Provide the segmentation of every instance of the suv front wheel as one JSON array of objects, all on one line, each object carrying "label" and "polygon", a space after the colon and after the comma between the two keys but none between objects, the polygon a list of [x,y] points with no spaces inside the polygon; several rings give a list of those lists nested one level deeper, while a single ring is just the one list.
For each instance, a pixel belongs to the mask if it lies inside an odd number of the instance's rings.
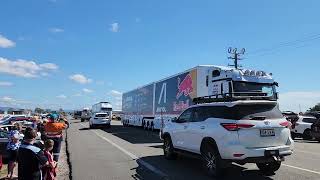
[{"label": "suv front wheel", "polygon": [[266,163],[258,163],[256,164],[257,166],[260,170],[262,172],[265,174],[270,175],[268,174],[272,174],[278,170],[279,170],[279,169],[281,166],[281,162],[278,162],[274,161],[276,162]]},{"label": "suv front wheel", "polygon": [[164,155],[166,159],[171,160],[176,159],[177,155],[174,151],[174,148],[170,137],[169,136],[165,136],[167,137],[164,137],[163,147]]},{"label": "suv front wheel", "polygon": [[203,164],[204,169],[209,176],[212,177],[216,177],[220,176],[222,172],[221,159],[220,155],[217,149],[212,144],[208,143],[209,144],[205,144],[202,148],[201,153]]}]

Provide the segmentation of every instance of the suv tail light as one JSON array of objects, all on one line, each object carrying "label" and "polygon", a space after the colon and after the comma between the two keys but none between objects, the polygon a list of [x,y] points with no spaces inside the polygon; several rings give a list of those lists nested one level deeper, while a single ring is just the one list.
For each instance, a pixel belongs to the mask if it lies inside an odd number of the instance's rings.
[{"label": "suv tail light", "polygon": [[250,128],[255,126],[251,124],[245,124],[229,123],[221,123],[221,127],[222,125],[226,130],[231,131],[236,131],[240,129],[245,129]]},{"label": "suv tail light", "polygon": [[286,127],[286,128],[290,128],[291,124],[289,121],[285,121],[281,123],[280,124],[280,125]]}]

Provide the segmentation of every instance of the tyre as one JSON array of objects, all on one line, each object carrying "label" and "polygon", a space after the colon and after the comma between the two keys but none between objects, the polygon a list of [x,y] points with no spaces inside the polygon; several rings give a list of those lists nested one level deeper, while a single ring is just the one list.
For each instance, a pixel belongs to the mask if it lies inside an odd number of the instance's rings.
[{"label": "tyre", "polygon": [[275,162],[267,163],[258,163],[256,164],[259,169],[263,174],[270,175],[274,174],[274,172],[276,172],[281,166],[281,162],[273,161]]},{"label": "tyre", "polygon": [[174,148],[170,137],[169,136],[165,136],[167,137],[164,137],[163,148],[165,158],[169,160],[172,160],[176,159],[177,155],[174,151]]},{"label": "tyre", "polygon": [[295,133],[291,132],[291,137],[294,141],[296,137]]},{"label": "tyre", "polygon": [[308,140],[312,139],[311,132],[311,130],[310,129],[306,129],[303,134],[302,136],[304,140]]},{"label": "tyre", "polygon": [[211,177],[219,177],[222,173],[222,161],[219,153],[217,148],[212,144],[210,143],[208,143],[204,145],[203,146],[201,149],[201,154],[203,165],[203,167],[206,173]]}]

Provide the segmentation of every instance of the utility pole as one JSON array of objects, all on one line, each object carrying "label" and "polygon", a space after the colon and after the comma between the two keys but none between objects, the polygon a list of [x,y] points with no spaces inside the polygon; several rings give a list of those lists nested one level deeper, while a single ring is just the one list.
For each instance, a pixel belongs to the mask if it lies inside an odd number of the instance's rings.
[{"label": "utility pole", "polygon": [[237,48],[235,48],[229,47],[228,49],[228,53],[232,56],[229,56],[228,59],[230,59],[234,60],[234,64],[232,65],[228,65],[231,66],[235,67],[235,69],[238,69],[239,66],[238,61],[243,59],[240,58],[240,55],[243,55],[245,52],[245,48],[242,48],[240,52],[237,52]]}]

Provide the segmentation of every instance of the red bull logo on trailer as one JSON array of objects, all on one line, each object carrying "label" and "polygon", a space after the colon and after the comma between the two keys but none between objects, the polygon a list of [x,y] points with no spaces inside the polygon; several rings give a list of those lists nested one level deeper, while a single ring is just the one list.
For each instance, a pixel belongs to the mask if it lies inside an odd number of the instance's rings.
[{"label": "red bull logo on trailer", "polygon": [[182,95],[187,96],[189,96],[193,91],[193,82],[192,78],[190,74],[189,74],[181,81],[180,77],[179,79],[178,77],[178,91],[176,97],[176,99],[179,99]]}]

